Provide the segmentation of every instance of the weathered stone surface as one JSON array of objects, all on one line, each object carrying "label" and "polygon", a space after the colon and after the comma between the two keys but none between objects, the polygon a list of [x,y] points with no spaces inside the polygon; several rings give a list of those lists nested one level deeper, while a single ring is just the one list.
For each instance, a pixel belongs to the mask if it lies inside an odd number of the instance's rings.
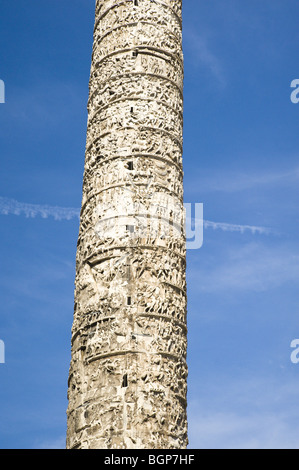
[{"label": "weathered stone surface", "polygon": [[87,136],[81,217],[77,251],[74,318],[72,332],[72,356],[69,374],[67,448],[185,448],[187,444],[186,393],[187,389],[186,352],[187,348],[185,258],[185,242],[183,204],[182,140],[183,118],[183,66],[181,24],[181,0],[97,0],[89,96]]}]

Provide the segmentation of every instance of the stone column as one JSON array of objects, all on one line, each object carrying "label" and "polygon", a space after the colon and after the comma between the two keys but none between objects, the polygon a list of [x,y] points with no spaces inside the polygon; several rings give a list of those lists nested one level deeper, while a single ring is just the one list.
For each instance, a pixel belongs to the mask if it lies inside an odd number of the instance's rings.
[{"label": "stone column", "polygon": [[99,448],[178,449],[187,447],[186,391],[187,387],[186,351],[187,347],[185,267],[186,263],[183,205],[182,138],[183,124],[183,72],[181,0],[97,0],[88,107],[88,119],[82,207],[76,260],[75,302],[72,335],[72,355],[69,375],[67,448],[95,449]]}]

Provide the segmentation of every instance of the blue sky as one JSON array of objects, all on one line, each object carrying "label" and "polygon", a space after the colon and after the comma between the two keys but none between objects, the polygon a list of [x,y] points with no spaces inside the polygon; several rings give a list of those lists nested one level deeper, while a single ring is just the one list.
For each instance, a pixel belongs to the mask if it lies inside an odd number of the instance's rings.
[{"label": "blue sky", "polygon": [[[298,218],[299,142],[299,105],[291,102],[291,81],[299,77],[298,0],[184,0],[185,101],[184,110],[184,167],[185,202],[203,202],[205,223],[203,247],[187,253],[188,307],[188,386],[189,436],[191,448],[299,448],[299,365],[291,362],[291,341],[299,337],[298,292],[299,270]],[[67,378],[70,358],[70,332],[72,323],[75,259],[85,148],[88,88],[94,16],[94,0],[2,0],[0,20],[0,79],[5,82],[6,102],[0,105],[0,149],[1,163],[0,186],[0,285],[1,301],[0,338],[5,344],[5,364],[0,364],[0,448],[63,448],[65,443]]]}]

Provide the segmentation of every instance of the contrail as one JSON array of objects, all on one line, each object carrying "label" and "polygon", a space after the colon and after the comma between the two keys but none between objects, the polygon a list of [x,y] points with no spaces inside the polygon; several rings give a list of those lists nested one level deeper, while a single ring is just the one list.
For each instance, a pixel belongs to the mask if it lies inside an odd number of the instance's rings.
[{"label": "contrail", "polygon": [[[56,220],[70,220],[74,218],[80,219],[80,209],[76,208],[44,205],[19,202],[13,199],[0,197],[0,215],[7,215],[12,214],[18,216],[24,216],[27,218],[33,218],[40,217],[45,218],[52,217]],[[265,227],[246,225],[242,225],[219,222],[215,222],[206,220],[200,221],[196,219],[195,225],[202,223],[205,229],[211,228],[217,230],[243,233],[249,231],[253,234],[263,234],[265,235],[271,233],[271,230]]]},{"label": "contrail", "polygon": [[74,218],[79,218],[80,214],[80,210],[76,208],[67,208],[56,206],[42,205],[36,204],[22,203],[12,199],[0,197],[0,214],[5,215],[13,214],[17,216],[22,215],[28,218],[34,218],[40,216],[43,218],[53,217],[56,220],[70,220]]},{"label": "contrail", "polygon": [[219,229],[223,231],[237,232],[242,233],[249,231],[253,234],[262,234],[266,235],[271,233],[273,231],[270,229],[265,227],[246,225],[242,225],[226,223],[216,222],[205,220],[203,220],[203,224],[204,228],[211,228],[215,230]]}]

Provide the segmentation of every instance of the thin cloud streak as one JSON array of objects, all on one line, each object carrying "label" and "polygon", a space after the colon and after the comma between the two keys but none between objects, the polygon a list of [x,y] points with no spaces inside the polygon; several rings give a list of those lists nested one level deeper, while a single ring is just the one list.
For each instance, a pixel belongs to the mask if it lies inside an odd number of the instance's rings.
[{"label": "thin cloud streak", "polygon": [[66,440],[65,436],[60,436],[62,437],[55,438],[52,440],[44,441],[37,445],[37,449],[53,449],[51,450],[60,449],[65,449],[66,447]]},{"label": "thin cloud streak", "polygon": [[286,244],[280,244],[273,247],[269,247],[263,243],[257,242],[251,242],[240,247],[236,246],[225,253],[223,258],[218,256],[216,261],[214,256],[209,258],[206,265],[191,267],[189,265],[189,275],[190,281],[195,281],[196,285],[200,286],[200,291],[208,293],[235,291],[245,291],[262,292],[273,289],[276,289],[284,285],[295,286],[298,284],[299,274],[299,255],[293,249]]},{"label": "thin cloud streak", "polygon": [[242,413],[232,410],[228,412],[206,412],[203,410],[195,415],[192,412],[189,422],[189,436],[191,448],[217,449],[215,448],[227,449],[298,449],[298,442],[296,439],[296,432],[291,417],[291,413],[277,412],[262,411],[249,414],[244,411]]},{"label": "thin cloud streak", "polygon": [[242,233],[242,234],[248,231],[250,231],[253,235],[255,234],[259,234],[268,235],[273,232],[272,231],[271,229],[264,227],[259,226],[243,225],[226,223],[216,222],[205,220],[204,219],[203,224],[204,228],[211,228],[215,230],[219,229],[223,231],[236,232]]},{"label": "thin cloud streak", "polygon": [[294,168],[279,172],[269,172],[243,173],[237,171],[233,172],[229,172],[223,171],[216,173],[213,170],[213,175],[206,174],[202,180],[197,179],[193,186],[196,188],[200,185],[201,191],[208,192],[222,192],[231,193],[244,191],[259,187],[262,188],[270,188],[280,186],[298,185],[299,173],[299,167]]},{"label": "thin cloud streak", "polygon": [[[56,221],[66,220],[70,220],[74,218],[80,219],[80,209],[76,208],[44,205],[24,203],[8,198],[0,197],[0,215],[9,215],[24,216],[27,218],[35,218],[40,216],[45,219],[52,216]],[[221,222],[215,222],[207,220],[195,220],[195,226],[203,223],[203,227],[206,229],[212,228],[214,230],[220,230],[224,231],[244,233],[248,231],[253,234],[260,234],[267,235],[271,233],[271,229],[264,227],[247,225],[233,224]]]},{"label": "thin cloud streak", "polygon": [[[239,378],[223,375],[220,388],[216,386],[219,382],[208,376],[204,381],[205,385],[199,385],[194,389],[193,394],[189,399],[188,412],[190,448],[202,448],[211,449],[215,448],[230,449],[268,449],[291,448],[298,449],[298,407],[296,407],[297,399],[298,379],[291,379],[286,383],[281,377],[269,376],[263,377],[254,374],[247,378]],[[201,391],[198,396],[198,387]]]},{"label": "thin cloud streak", "polygon": [[34,204],[24,203],[16,201],[17,200],[1,197],[0,198],[0,215],[7,215],[12,214],[18,216],[24,216],[28,218],[34,218],[39,216],[45,219],[52,216],[56,220],[70,220],[74,218],[79,218],[80,214],[80,210],[76,208],[67,208],[58,206],[54,206]]},{"label": "thin cloud streak", "polygon": [[222,89],[226,86],[226,82],[222,65],[220,60],[210,49],[205,38],[201,34],[201,37],[196,31],[190,29],[186,29],[184,37],[187,42],[189,51],[192,53],[196,66],[200,65],[205,67],[216,80]]}]

